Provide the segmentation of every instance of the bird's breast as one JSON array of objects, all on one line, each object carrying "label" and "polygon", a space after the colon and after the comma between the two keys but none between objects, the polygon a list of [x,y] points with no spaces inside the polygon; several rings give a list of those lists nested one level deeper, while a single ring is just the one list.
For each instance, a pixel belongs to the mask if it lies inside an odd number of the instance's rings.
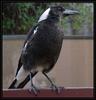
[{"label": "bird's breast", "polygon": [[[25,43],[25,48],[23,53],[22,54],[22,62],[25,67],[25,69],[28,69],[26,70],[30,69],[35,68],[31,66],[40,66],[48,64],[50,65],[51,64],[54,62],[56,62],[59,56],[62,45],[63,40],[62,35],[63,34],[58,28],[53,26],[53,27],[49,25],[45,25],[45,26],[43,25],[42,27],[38,27],[37,32],[32,40],[31,42],[30,40],[30,44],[29,42],[27,46]],[[42,70],[42,67],[38,67],[37,70]]]}]

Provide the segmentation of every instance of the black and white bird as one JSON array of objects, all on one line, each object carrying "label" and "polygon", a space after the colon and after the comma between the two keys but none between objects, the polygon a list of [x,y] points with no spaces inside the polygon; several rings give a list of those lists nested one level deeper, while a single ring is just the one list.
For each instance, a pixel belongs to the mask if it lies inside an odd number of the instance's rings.
[{"label": "black and white bird", "polygon": [[56,86],[48,76],[46,73],[47,73],[53,68],[55,64],[58,59],[62,45],[64,34],[60,27],[59,29],[58,23],[62,17],[64,17],[70,15],[78,14],[78,11],[74,10],[63,9],[65,8],[61,6],[53,6],[49,8],[40,16],[40,17],[38,21],[37,25],[30,30],[26,40],[23,47],[19,61],[17,71],[14,79],[12,83],[9,88],[9,89],[16,88],[23,88],[27,83],[29,80],[31,83],[31,90],[36,94],[37,94],[37,90],[35,86],[33,84],[32,79],[40,70],[43,73],[46,78],[50,81],[52,88],[53,88],[58,91],[58,88]]}]

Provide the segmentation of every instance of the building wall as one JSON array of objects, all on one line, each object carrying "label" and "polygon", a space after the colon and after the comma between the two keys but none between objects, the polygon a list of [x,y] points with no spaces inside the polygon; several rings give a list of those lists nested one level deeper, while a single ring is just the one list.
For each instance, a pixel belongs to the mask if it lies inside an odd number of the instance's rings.
[{"label": "building wall", "polygon": [[[93,85],[93,40],[91,39],[65,39],[63,42],[62,48],[61,51],[60,56],[56,64],[52,70],[48,73],[48,75],[58,86],[71,87],[92,87]],[[4,89],[8,88],[8,87],[12,81],[13,77],[14,78],[18,63],[19,58],[22,48],[24,42],[25,41],[21,39],[17,40],[13,40],[9,39],[11,40],[4,40],[3,43],[3,87]],[[45,77],[40,73],[39,73],[32,79],[34,80],[34,84],[38,87],[42,87],[44,88],[49,87],[49,83]],[[29,83],[24,87],[26,88],[30,87],[30,83]]]}]

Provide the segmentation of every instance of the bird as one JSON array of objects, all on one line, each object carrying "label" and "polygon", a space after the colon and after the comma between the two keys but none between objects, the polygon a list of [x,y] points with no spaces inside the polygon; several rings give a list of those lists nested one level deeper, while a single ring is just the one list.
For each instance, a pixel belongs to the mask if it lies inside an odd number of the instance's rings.
[{"label": "bird", "polygon": [[49,81],[51,85],[51,88],[56,91],[59,92],[59,91],[58,87],[54,84],[47,74],[51,70],[52,70],[57,61],[59,57],[62,46],[64,35],[64,33],[61,28],[60,28],[58,23],[59,23],[61,19],[67,16],[72,15],[78,14],[78,11],[76,10],[66,9],[62,6],[60,5],[56,6],[52,6],[46,9],[42,15],[40,16],[38,21],[36,25],[32,28],[31,28],[25,41],[22,49],[20,57],[18,62],[18,66],[15,77],[14,78],[10,86],[9,85],[9,89],[15,89],[22,88],[30,81],[31,88],[30,92],[31,90],[36,96],[38,92],[38,90],[33,83],[32,79],[38,72],[42,72],[42,73]]}]

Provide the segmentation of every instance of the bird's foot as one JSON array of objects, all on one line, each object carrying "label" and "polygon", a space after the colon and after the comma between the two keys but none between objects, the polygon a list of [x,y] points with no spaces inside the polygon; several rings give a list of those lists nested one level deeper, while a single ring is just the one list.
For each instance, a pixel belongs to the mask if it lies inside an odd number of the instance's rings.
[{"label": "bird's foot", "polygon": [[51,87],[53,91],[54,91],[58,94],[62,93],[60,92],[65,88],[61,87],[58,87],[55,85],[53,83]]},{"label": "bird's foot", "polygon": [[36,97],[39,91],[40,93],[39,88],[38,90],[35,86],[31,86],[31,89],[30,87],[29,92],[32,93],[33,92]]}]

